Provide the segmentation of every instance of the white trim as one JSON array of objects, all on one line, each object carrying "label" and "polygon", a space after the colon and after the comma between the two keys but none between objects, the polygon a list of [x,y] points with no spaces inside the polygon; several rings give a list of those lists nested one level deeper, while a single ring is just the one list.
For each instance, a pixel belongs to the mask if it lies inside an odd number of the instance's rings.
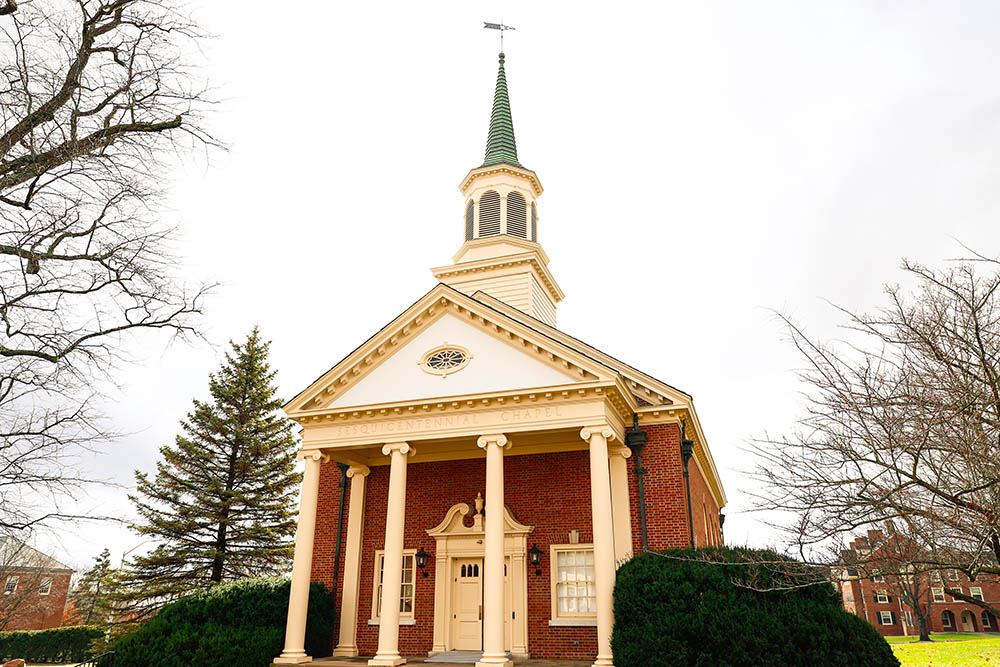
[{"label": "white trim", "polygon": [[[593,555],[594,547],[593,543],[583,543],[579,544],[556,544],[550,545],[549,563],[550,575],[550,617],[551,621],[566,622],[564,621],[577,622],[584,620],[592,621],[596,627],[597,617],[596,611],[590,612],[560,613],[558,602],[558,568],[557,557],[560,552],[589,552]],[[596,580],[590,583],[594,585]]]},{"label": "white trim", "polygon": [[593,618],[586,618],[582,617],[578,618],[570,618],[550,619],[547,624],[551,627],[596,627],[597,623],[596,616]]},{"label": "white trim", "polygon": [[40,583],[39,590],[39,596],[46,596],[50,594],[53,582],[53,577],[43,577]]},{"label": "white trim", "polygon": [[[379,593],[379,575],[381,570],[378,566],[379,560],[384,554],[384,549],[379,549],[374,552],[373,571],[373,581],[371,614],[369,624],[372,624],[371,620],[378,621],[379,617],[378,610],[378,606],[381,600],[381,596]],[[411,579],[413,603],[410,611],[406,612],[400,611],[400,625],[407,625],[402,621],[405,619],[413,619],[415,615],[416,597],[416,588],[418,575],[415,556],[417,549],[403,549],[403,557],[410,556],[412,565],[412,575]],[[401,585],[405,585],[405,581]]]},{"label": "white trim", "polygon": [[[415,618],[400,618],[398,626],[412,626],[417,624]],[[367,624],[370,626],[380,626],[380,619],[376,618],[367,620]]]}]

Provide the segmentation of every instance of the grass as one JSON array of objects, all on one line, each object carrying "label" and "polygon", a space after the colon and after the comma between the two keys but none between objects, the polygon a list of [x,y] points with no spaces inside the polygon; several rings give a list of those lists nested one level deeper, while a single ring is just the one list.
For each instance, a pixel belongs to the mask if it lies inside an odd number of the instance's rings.
[{"label": "grass", "polygon": [[[984,639],[983,635],[973,634],[969,633],[965,634],[961,633],[943,633],[939,634],[932,634],[930,638],[934,641],[961,641],[979,639]],[[891,644],[915,642],[920,638],[916,635],[910,635],[908,636],[888,636],[884,638]]]},{"label": "grass", "polygon": [[[1000,665],[1000,637],[989,637],[962,635],[933,635],[932,638],[940,640],[928,643],[893,642],[893,650],[903,667],[980,667],[993,664]],[[939,641],[947,636],[956,639],[951,641]]]}]

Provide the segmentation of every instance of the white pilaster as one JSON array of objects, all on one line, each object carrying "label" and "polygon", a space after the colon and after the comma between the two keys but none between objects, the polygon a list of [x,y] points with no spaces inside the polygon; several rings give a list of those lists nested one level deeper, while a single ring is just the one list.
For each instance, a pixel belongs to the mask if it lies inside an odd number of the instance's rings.
[{"label": "white pilaster", "polygon": [[293,558],[293,568],[287,617],[285,643],[281,655],[274,660],[274,664],[297,664],[311,662],[312,658],[306,654],[304,646],[316,520],[321,464],[329,459],[321,451],[299,451],[298,458],[306,462],[300,499],[300,506]]},{"label": "white pilaster", "polygon": [[371,667],[389,667],[403,664],[407,661],[399,655],[398,645],[404,526],[407,458],[415,453],[414,448],[405,442],[386,444],[382,449],[383,455],[390,455],[390,474],[388,496],[386,508],[386,525],[378,647],[376,655],[368,663]]},{"label": "white pilaster", "polygon": [[589,443],[592,510],[597,614],[598,653],[593,667],[614,667],[611,646],[611,636],[614,622],[613,611],[613,591],[615,580],[615,552],[608,450],[608,441],[615,434],[610,427],[604,425],[582,428],[581,437]]},{"label": "white pilaster", "polygon": [[343,584],[341,600],[339,637],[337,646],[333,653],[334,657],[354,657],[358,655],[357,642],[357,630],[359,595],[361,548],[364,518],[366,479],[370,471],[366,466],[351,466],[346,473],[350,481],[350,498]]},{"label": "white pilaster", "polygon": [[628,479],[627,460],[631,455],[631,450],[623,444],[610,448],[610,476],[616,565],[632,557],[632,536]]},{"label": "white pilaster", "polygon": [[503,449],[511,447],[506,435],[483,435],[478,440],[478,446],[486,450],[485,543],[484,547],[483,630],[483,653],[476,667],[512,667],[513,663],[507,657],[505,646],[505,626],[504,548]]}]

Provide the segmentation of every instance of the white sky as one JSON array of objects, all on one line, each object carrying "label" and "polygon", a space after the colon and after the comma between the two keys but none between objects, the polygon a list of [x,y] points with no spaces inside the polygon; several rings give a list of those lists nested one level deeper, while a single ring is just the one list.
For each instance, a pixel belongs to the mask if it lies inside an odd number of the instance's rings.
[{"label": "white sky", "polygon": [[[880,304],[881,284],[898,279],[902,256],[934,264],[962,253],[955,238],[987,254],[998,254],[1000,97],[995,75],[1000,54],[1000,4],[949,2],[652,2],[648,3],[464,2],[312,2],[260,11],[221,2],[194,3],[215,40],[207,45],[208,73],[224,98],[212,128],[232,149],[176,171],[169,220],[179,226],[183,271],[190,281],[221,281],[204,320],[212,344],[162,346],[162,341],[148,336],[135,342],[136,366],[123,369],[109,411],[117,427],[131,433],[92,465],[101,475],[132,487],[134,469],[153,470],[158,447],[171,442],[194,396],[202,397],[228,338],[243,338],[256,323],[270,340],[283,398],[290,398],[434,285],[428,267],[447,264],[463,238],[460,178],[482,161],[496,72],[497,35],[480,28],[484,19],[509,23],[506,66],[520,161],[537,172],[546,190],[539,203],[541,241],[567,297],[558,312],[560,328],[692,394],[730,498],[725,529],[729,543],[768,544],[773,535],[745,513],[743,470],[753,464],[739,449],[753,436],[788,431],[800,407],[794,371],[799,365],[770,309],[789,313],[818,337],[837,337],[840,319],[824,299],[861,310]],[[80,567],[107,545],[116,557],[142,540],[113,525],[88,525],[42,539],[60,559]],[[122,490],[88,498],[86,506],[127,518],[132,512]]]}]

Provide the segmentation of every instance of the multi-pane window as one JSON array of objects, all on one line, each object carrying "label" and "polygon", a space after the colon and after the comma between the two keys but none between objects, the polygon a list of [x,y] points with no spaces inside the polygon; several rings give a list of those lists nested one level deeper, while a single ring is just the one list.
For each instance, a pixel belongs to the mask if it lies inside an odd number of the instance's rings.
[{"label": "multi-pane window", "polygon": [[890,625],[894,624],[892,612],[884,611],[879,612],[880,623],[884,625]]},{"label": "multi-pane window", "polygon": [[44,596],[50,594],[52,582],[52,578],[43,578],[40,583],[39,590],[39,594]]},{"label": "multi-pane window", "polygon": [[[415,557],[413,551],[404,552],[402,564],[402,572],[399,602],[399,610],[401,618],[412,618],[414,613],[415,575]],[[382,588],[384,573],[384,555],[382,551],[378,551],[375,556],[376,568],[375,586],[373,596],[373,618],[381,618],[381,606]]]},{"label": "multi-pane window", "polygon": [[5,584],[4,593],[6,595],[10,595],[15,593],[17,589],[19,578],[18,576],[9,576]]},{"label": "multi-pane window", "polygon": [[970,596],[977,600],[981,601],[983,600],[982,587],[970,587]]},{"label": "multi-pane window", "polygon": [[933,602],[945,602],[944,593],[944,588],[932,588]]},{"label": "multi-pane window", "polygon": [[889,602],[889,597],[887,591],[876,591],[876,602],[885,604]]},{"label": "multi-pane window", "polygon": [[582,545],[567,545],[553,548],[554,587],[555,617],[567,617],[592,616],[596,615],[596,596],[594,572],[594,555],[592,547],[582,548]]},{"label": "multi-pane window", "polygon": [[952,627],[952,616],[951,612],[947,611],[942,612],[942,627]]},{"label": "multi-pane window", "polygon": [[914,626],[914,619],[913,615],[911,611],[904,611],[904,617],[906,625],[912,627]]},{"label": "multi-pane window", "polygon": [[949,581],[959,581],[959,574],[958,570],[952,569],[947,570],[947,577]]},{"label": "multi-pane window", "polygon": [[880,583],[885,582],[885,577],[881,574],[873,573],[870,578],[871,582],[876,583]]}]

